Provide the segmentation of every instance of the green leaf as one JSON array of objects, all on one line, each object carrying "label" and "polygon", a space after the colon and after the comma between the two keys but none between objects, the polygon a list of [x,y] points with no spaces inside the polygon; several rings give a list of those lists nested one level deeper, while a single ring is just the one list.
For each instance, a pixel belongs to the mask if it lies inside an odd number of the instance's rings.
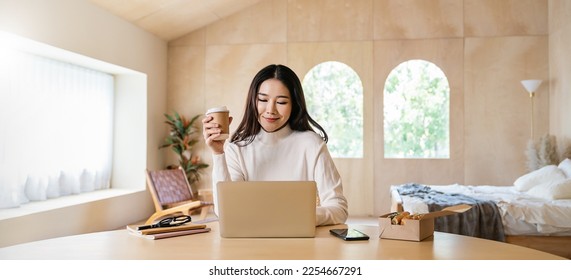
[{"label": "green leaf", "polygon": [[163,144],[160,145],[159,149],[162,148],[171,147],[171,150],[178,155],[178,165],[185,170],[188,179],[191,184],[199,180],[200,176],[199,170],[208,167],[209,165],[199,162],[193,163],[192,156],[187,160],[183,155],[183,153],[188,150],[192,153],[192,147],[200,141],[200,129],[193,125],[200,116],[200,114],[195,116],[189,121],[184,117],[175,111],[171,115],[167,114],[163,114],[168,119],[164,122],[169,126],[169,135],[164,140]]},{"label": "green leaf", "polygon": [[181,148],[179,145],[174,145],[173,144],[172,149],[176,154],[180,156],[181,155],[183,150]]},{"label": "green leaf", "polygon": [[171,123],[175,121],[175,119],[171,116],[165,113],[164,115],[168,120],[168,121],[172,122]]}]

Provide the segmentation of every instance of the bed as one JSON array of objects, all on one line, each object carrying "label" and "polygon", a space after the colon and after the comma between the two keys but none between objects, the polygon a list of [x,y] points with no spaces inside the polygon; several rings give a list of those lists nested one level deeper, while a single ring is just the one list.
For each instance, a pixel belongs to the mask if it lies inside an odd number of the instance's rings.
[{"label": "bed", "polygon": [[[486,185],[476,186],[454,184],[450,185],[426,185],[413,183],[391,186],[390,190],[391,200],[391,211],[417,213],[425,213],[456,203],[455,199],[476,206],[472,217],[461,214],[448,216],[446,222],[439,217],[435,222],[435,230],[473,236],[501,241],[544,251],[571,259],[571,159],[557,166],[547,166],[522,176],[515,181],[513,186],[490,186]],[[468,226],[471,231],[478,223],[477,230],[484,232],[469,234],[465,234],[461,231]],[[500,226],[496,228],[494,217],[499,220]],[[484,206],[493,203],[493,209]],[[567,166],[569,173],[563,171]]]}]

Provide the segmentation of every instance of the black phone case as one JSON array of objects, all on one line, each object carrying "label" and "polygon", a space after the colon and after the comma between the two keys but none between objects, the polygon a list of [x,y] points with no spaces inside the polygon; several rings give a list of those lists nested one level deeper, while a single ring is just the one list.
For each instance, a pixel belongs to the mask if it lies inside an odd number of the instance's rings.
[{"label": "black phone case", "polygon": [[[347,241],[365,240],[369,240],[369,236],[355,229],[331,229],[330,232],[333,235]],[[358,234],[356,235],[352,235],[351,236],[350,231],[355,231],[353,232]]]}]

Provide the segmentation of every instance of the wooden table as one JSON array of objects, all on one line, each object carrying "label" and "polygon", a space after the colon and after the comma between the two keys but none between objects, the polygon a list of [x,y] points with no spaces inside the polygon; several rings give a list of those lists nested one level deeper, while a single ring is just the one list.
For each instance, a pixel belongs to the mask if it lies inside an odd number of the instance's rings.
[{"label": "wooden table", "polygon": [[33,259],[37,260],[48,259],[69,260],[74,259],[89,260],[100,259],[139,260],[143,259],[158,260],[194,259],[201,260],[336,260],[340,259],[359,260],[398,260],[402,259],[423,260],[437,259],[450,260],[493,260],[508,259],[512,260],[529,259],[537,260],[541,259],[560,260],[565,259],[558,256],[527,248],[500,242],[452,234],[437,232],[433,236],[421,242],[379,239],[379,228],[375,226],[355,225],[351,226],[364,232],[371,237],[369,241],[344,241],[331,235],[328,229],[345,227],[344,225],[319,227],[315,238],[250,238],[238,239],[220,238],[218,228],[218,221],[207,224],[213,231],[207,233],[157,240],[147,240],[130,234],[125,230],[119,230],[63,237],[33,242],[0,248],[0,259],[22,260]]}]

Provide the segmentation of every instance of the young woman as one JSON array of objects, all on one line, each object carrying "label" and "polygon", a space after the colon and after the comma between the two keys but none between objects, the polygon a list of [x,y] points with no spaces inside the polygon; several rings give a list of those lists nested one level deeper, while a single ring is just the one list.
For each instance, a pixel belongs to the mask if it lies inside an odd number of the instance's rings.
[{"label": "young woman", "polygon": [[[326,145],[327,135],[323,128],[308,115],[303,91],[299,78],[290,68],[282,65],[269,65],[258,72],[251,83],[242,120],[229,142],[214,140],[221,132],[218,124],[213,122],[209,115],[203,119],[203,134],[207,145],[213,152],[213,175],[214,195],[216,200],[216,183],[220,181],[316,181],[320,205],[316,208],[316,225],[327,225],[344,223],[348,215],[346,199],[343,194],[342,182]],[[312,127],[319,130],[317,134]]]}]

